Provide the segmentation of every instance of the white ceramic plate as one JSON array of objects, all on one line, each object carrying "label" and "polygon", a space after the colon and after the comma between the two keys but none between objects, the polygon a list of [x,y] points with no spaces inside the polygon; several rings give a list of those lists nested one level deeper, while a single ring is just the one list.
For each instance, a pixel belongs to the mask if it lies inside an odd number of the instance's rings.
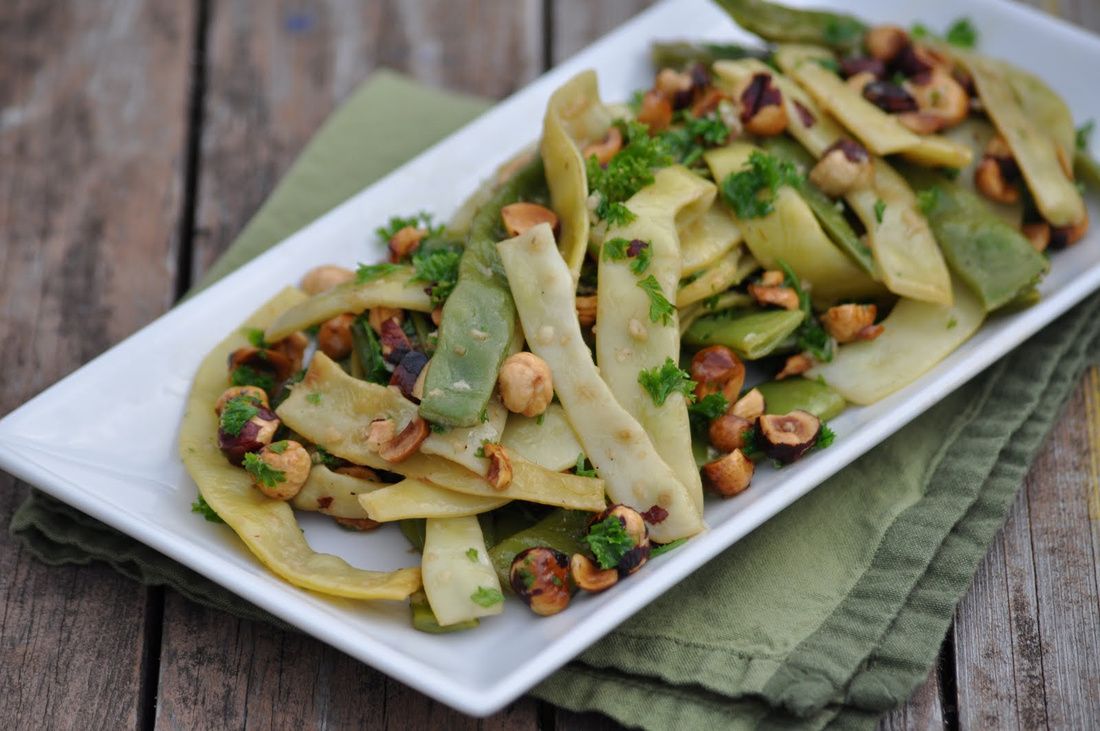
[{"label": "white ceramic plate", "polygon": [[[197,490],[176,457],[177,429],[192,376],[202,357],[261,302],[314,264],[378,260],[365,235],[389,215],[424,206],[446,217],[502,161],[536,137],[550,92],[580,69],[597,68],[605,99],[620,99],[651,81],[646,48],[652,39],[752,40],[707,0],[683,0],[654,7],[210,289],[162,317],[0,421],[0,467],[181,562],[303,630],[443,702],[475,716],[499,710],[676,583],[958,387],[1100,286],[1100,233],[1056,256],[1039,305],[1014,316],[995,319],[936,369],[900,393],[872,407],[851,409],[832,423],[838,437],[834,446],[778,473],[764,468],[749,491],[730,501],[709,501],[705,512],[710,531],[649,565],[605,594],[578,598],[566,613],[540,620],[511,599],[504,615],[484,621],[476,631],[438,637],[411,630],[405,604],[340,601],[297,589],[264,570],[227,528],[205,522],[189,510]],[[928,0],[890,3],[862,0],[844,3],[849,11],[872,21],[921,21],[940,29],[962,14],[970,16],[981,31],[983,51],[1011,59],[1040,74],[1070,101],[1076,120],[1100,117],[1093,70],[1100,62],[1100,39],[1007,0]],[[386,570],[418,563],[393,525],[371,534],[350,534],[317,515],[300,516],[309,542],[318,550],[335,553],[357,566]],[[1094,196],[1091,207],[1092,221],[1100,221]]]}]

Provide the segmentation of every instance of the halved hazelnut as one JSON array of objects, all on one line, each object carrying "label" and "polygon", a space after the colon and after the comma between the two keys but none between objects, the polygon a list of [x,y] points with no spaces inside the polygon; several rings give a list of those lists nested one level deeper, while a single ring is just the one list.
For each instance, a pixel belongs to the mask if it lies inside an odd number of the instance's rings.
[{"label": "halved hazelnut", "polygon": [[773,83],[772,74],[760,72],[752,75],[738,95],[741,107],[741,120],[747,132],[761,136],[776,136],[785,131],[789,121],[781,92]]},{"label": "halved hazelnut", "polygon": [[869,29],[864,36],[864,46],[869,54],[874,58],[884,63],[889,63],[895,59],[902,50],[910,44],[909,36],[903,28],[895,25],[879,25]]},{"label": "halved hazelnut", "polygon": [[328,320],[321,325],[317,334],[317,341],[318,349],[333,360],[342,360],[350,355],[353,345],[351,327],[357,317],[350,313],[344,313]]},{"label": "halved hazelnut", "polygon": [[923,136],[932,135],[944,128],[945,124],[943,118],[937,115],[924,111],[914,111],[910,112],[904,112],[897,115],[898,122],[915,134]]},{"label": "halved hazelnut", "polygon": [[393,419],[387,418],[379,418],[371,421],[366,430],[366,443],[369,450],[377,452],[381,450],[384,445],[392,441],[395,437],[397,433],[396,424]]},{"label": "halved hazelnut", "polygon": [[536,417],[544,412],[553,398],[553,378],[548,364],[535,354],[528,352],[520,352],[508,357],[502,365],[498,375],[498,385],[503,403],[508,410],[529,417]]},{"label": "halved hazelnut", "polygon": [[860,72],[849,77],[846,82],[847,86],[863,95],[865,90],[870,84],[881,80],[881,78],[870,72]]},{"label": "halved hazelnut", "polygon": [[396,263],[404,260],[411,256],[419,247],[421,242],[429,233],[427,229],[410,226],[405,226],[394,233],[388,244],[390,262]]},{"label": "halved hazelnut", "polygon": [[752,421],[764,413],[766,407],[764,397],[761,391],[754,387],[738,400],[731,408],[729,413]]},{"label": "halved hazelnut", "polygon": [[671,101],[654,91],[648,91],[643,97],[641,106],[636,117],[637,121],[647,125],[651,132],[659,132],[665,130],[671,124],[673,112]]},{"label": "halved hazelnut", "polygon": [[813,365],[813,359],[804,353],[800,353],[787,358],[783,367],[775,376],[776,380],[783,380],[787,378],[800,375],[811,369]]},{"label": "halved hazelnut", "polygon": [[270,349],[278,352],[285,356],[289,362],[292,372],[298,371],[302,366],[305,352],[309,344],[309,340],[303,332],[294,332],[277,342],[270,345]]},{"label": "halved hazelnut", "polygon": [[575,300],[578,319],[581,327],[590,327],[595,324],[597,317],[597,310],[598,300],[597,295],[578,295]]},{"label": "halved hazelnut", "polygon": [[428,361],[428,355],[416,350],[409,350],[395,368],[390,378],[389,385],[397,387],[406,398],[419,400],[415,393],[415,387]]},{"label": "halved hazelnut", "polygon": [[860,335],[865,329],[874,324],[877,314],[877,307],[873,304],[845,304],[829,308],[820,318],[823,328],[839,343],[844,344],[860,339]]},{"label": "halved hazelnut", "polygon": [[595,593],[608,589],[619,581],[619,572],[615,569],[601,569],[588,557],[578,553],[573,555],[570,560],[570,571],[574,585],[588,592]]},{"label": "halved hazelnut", "polygon": [[373,482],[378,482],[379,478],[377,474],[369,468],[359,465],[346,465],[346,466],[335,468],[334,472],[361,480]]},{"label": "halved hazelnut", "polygon": [[260,373],[269,374],[275,382],[287,380],[296,370],[290,359],[281,351],[272,349],[261,349],[251,346],[245,346],[232,352],[228,359],[228,369],[231,375],[239,368],[246,367]]},{"label": "halved hazelnut", "polygon": [[511,482],[513,474],[510,457],[503,446],[499,443],[487,442],[482,445],[483,452],[489,463],[486,479],[492,488],[499,491],[505,490]]},{"label": "halved hazelnut", "polygon": [[385,322],[391,320],[395,320],[399,326],[403,324],[405,316],[404,310],[382,306],[371,308],[368,314],[368,323],[372,330],[378,335],[382,335],[382,327]]},{"label": "halved hazelnut", "polygon": [[246,397],[250,398],[258,405],[270,408],[268,397],[266,391],[254,386],[234,386],[225,390],[217,400],[215,404],[215,413],[220,416],[225,406],[229,401],[239,397]]},{"label": "halved hazelnut", "polygon": [[305,293],[312,296],[328,290],[340,284],[353,280],[355,276],[354,272],[343,267],[332,265],[321,265],[310,270],[303,276],[299,286]]},{"label": "halved hazelnut", "polygon": [[419,450],[420,446],[430,433],[429,425],[422,417],[415,416],[404,429],[390,440],[381,444],[378,450],[379,456],[391,463],[398,463],[407,459]]},{"label": "halved hazelnut", "polygon": [[436,327],[439,327],[443,319],[443,307],[435,307],[430,314],[432,322]]},{"label": "halved hazelnut", "polygon": [[582,155],[585,161],[595,156],[598,164],[602,166],[607,165],[614,156],[621,150],[623,141],[622,133],[618,127],[613,125],[609,129],[601,141],[591,143],[584,148]]},{"label": "halved hazelnut", "polygon": [[516,595],[527,604],[532,611],[541,616],[548,616],[561,612],[569,605],[571,597],[569,582],[569,559],[566,554],[549,547],[533,547],[520,552],[512,562],[509,574],[509,582]]},{"label": "halved hazelnut", "polygon": [[1022,225],[1021,231],[1037,252],[1044,252],[1051,242],[1051,227],[1046,221],[1039,221],[1038,222],[1026,223]]},{"label": "halved hazelnut", "polygon": [[809,174],[809,180],[831,198],[839,198],[854,190],[870,187],[874,180],[874,169],[868,151],[860,144],[852,140],[842,139],[828,148]]},{"label": "halved hazelnut", "polygon": [[333,520],[339,525],[350,530],[363,532],[376,529],[382,524],[369,518],[349,518],[333,516]]},{"label": "halved hazelnut", "polygon": [[930,74],[923,74],[907,81],[904,87],[917,102],[918,110],[915,118],[911,112],[898,120],[918,134],[931,134],[944,129],[956,126],[968,117],[970,109],[970,97],[965,88],[945,68],[935,67]]},{"label": "halved hazelnut", "polygon": [[312,465],[311,457],[308,452],[298,441],[285,440],[265,447],[259,453],[259,458],[272,469],[282,474],[282,481],[265,482],[253,475],[253,485],[269,498],[283,501],[290,500],[299,493],[309,476]]},{"label": "halved hazelnut", "polygon": [[1021,195],[1020,188],[1005,177],[1003,167],[998,160],[992,157],[986,156],[980,162],[975,170],[975,187],[986,197],[996,202],[1012,205],[1019,202]]},{"label": "halved hazelnut", "polygon": [[559,228],[558,216],[551,210],[538,204],[527,202],[518,202],[504,206],[501,210],[501,218],[506,230],[510,236],[517,236],[542,223],[548,223],[556,235]]},{"label": "halved hazelnut", "polygon": [[723,497],[732,497],[744,491],[749,485],[754,474],[755,466],[753,462],[747,458],[741,449],[735,449],[728,454],[702,466],[702,474],[708,486]]},{"label": "halved hazelnut", "polygon": [[761,415],[757,420],[758,444],[767,456],[786,464],[794,462],[815,446],[821,429],[820,420],[812,414],[803,410],[796,410],[784,415]]},{"label": "halved hazelnut", "polygon": [[714,345],[702,349],[693,356],[690,367],[691,378],[696,382],[695,397],[700,400],[711,394],[720,393],[729,401],[733,401],[741,391],[745,377],[745,366],[741,359],[728,346]]},{"label": "halved hazelnut", "polygon": [[430,365],[430,357],[427,364],[421,369],[413,386],[411,397],[418,402],[422,400],[428,371],[428,365]]},{"label": "halved hazelnut", "polygon": [[780,286],[764,286],[751,283],[748,287],[748,292],[759,304],[776,306],[792,311],[800,309],[801,304],[797,293],[793,288]]},{"label": "halved hazelnut", "polygon": [[731,413],[727,413],[716,418],[711,421],[708,431],[710,443],[720,452],[727,453],[745,446],[745,432],[752,429],[753,425],[749,419]]}]

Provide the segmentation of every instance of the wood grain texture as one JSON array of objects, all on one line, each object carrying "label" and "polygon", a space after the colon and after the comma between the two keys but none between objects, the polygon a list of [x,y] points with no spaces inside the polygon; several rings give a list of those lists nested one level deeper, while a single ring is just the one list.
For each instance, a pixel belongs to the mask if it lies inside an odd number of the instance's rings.
[{"label": "wood grain texture", "polygon": [[489,97],[502,97],[530,81],[542,71],[541,4],[536,0],[507,3],[479,3],[474,0],[403,2],[392,0],[363,3],[353,0],[254,2],[240,0],[214,3],[209,24],[208,68],[196,219],[198,232],[194,245],[195,273],[203,271],[228,245],[274,187],[300,149],[335,107],[377,67],[385,66],[407,72],[426,83]]},{"label": "wood grain texture", "polygon": [[553,0],[551,15],[551,36],[550,57],[553,64],[559,64],[636,14],[653,4],[656,0],[601,0],[594,2],[587,0]]},{"label": "wood grain texture", "polygon": [[[0,331],[5,342],[0,354],[0,414],[6,412],[164,311],[170,305],[181,201],[189,63],[193,40],[192,6],[170,1],[9,3],[0,4]],[[139,722],[147,590],[101,566],[52,568],[37,562],[16,545],[6,531],[0,532],[0,714],[5,728],[119,728],[136,726]],[[0,521],[5,527],[27,489],[0,473]]]}]

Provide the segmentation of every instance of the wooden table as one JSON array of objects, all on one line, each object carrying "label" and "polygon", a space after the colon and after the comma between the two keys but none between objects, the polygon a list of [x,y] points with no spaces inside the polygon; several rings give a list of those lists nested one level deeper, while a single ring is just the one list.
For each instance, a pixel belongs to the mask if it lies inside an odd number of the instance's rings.
[{"label": "wooden table", "polygon": [[[643,0],[398,1],[252,2],[245,0],[7,1],[0,5],[0,385],[1,415],[167,310],[237,234],[323,119],[374,67],[393,66],[432,84],[497,98],[507,95],[648,4]],[[579,729],[615,726],[600,716],[570,714],[526,698],[486,721],[468,719],[316,641],[196,606],[169,590],[143,588],[100,566],[49,568],[34,561],[3,532],[0,536],[0,719],[6,728],[392,727],[403,728]],[[940,663],[909,703],[883,721],[888,728],[1083,728],[1100,726],[1100,443],[1100,376],[1094,369],[1082,382],[1038,461],[945,637]],[[1095,0],[1062,0],[1064,15],[1100,31],[1100,11]],[[5,524],[28,488],[0,473],[0,523]]]}]

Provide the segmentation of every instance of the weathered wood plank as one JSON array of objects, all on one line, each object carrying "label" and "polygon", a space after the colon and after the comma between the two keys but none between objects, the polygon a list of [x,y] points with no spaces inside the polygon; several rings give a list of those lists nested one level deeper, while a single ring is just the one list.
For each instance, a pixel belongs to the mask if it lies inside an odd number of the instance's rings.
[{"label": "weathered wood plank", "polygon": [[[11,2],[0,4],[0,264],[0,373],[0,413],[5,413],[162,312],[171,303],[177,230],[180,216],[193,5],[165,0],[127,3]],[[135,728],[140,716],[146,590],[101,566],[50,568],[35,561],[2,530],[0,534],[0,715],[6,728]],[[6,526],[27,489],[0,473],[0,524]]]},{"label": "weathered wood plank", "polygon": [[565,60],[642,10],[653,4],[656,0],[602,0],[598,3],[585,0],[554,0],[552,7],[552,31],[551,54],[552,63],[557,64]]},{"label": "weathered wood plank", "polygon": [[[299,150],[339,102],[376,67],[384,65],[409,72],[422,81],[477,94],[500,97],[530,80],[542,70],[541,4],[535,0],[511,4],[464,2],[405,2],[251,3],[240,1],[213,4],[209,22],[205,116],[200,155],[194,269],[196,277],[230,242],[277,182]],[[317,641],[200,608],[169,592],[166,603],[156,726],[164,728],[243,727],[350,727],[535,729],[538,704],[524,700],[485,721],[472,720],[405,687]]]},{"label": "weathered wood plank", "polygon": [[942,700],[943,693],[941,668],[938,664],[930,670],[927,680],[919,687],[905,704],[883,717],[878,726],[879,731],[932,731],[945,728],[945,717]]}]

